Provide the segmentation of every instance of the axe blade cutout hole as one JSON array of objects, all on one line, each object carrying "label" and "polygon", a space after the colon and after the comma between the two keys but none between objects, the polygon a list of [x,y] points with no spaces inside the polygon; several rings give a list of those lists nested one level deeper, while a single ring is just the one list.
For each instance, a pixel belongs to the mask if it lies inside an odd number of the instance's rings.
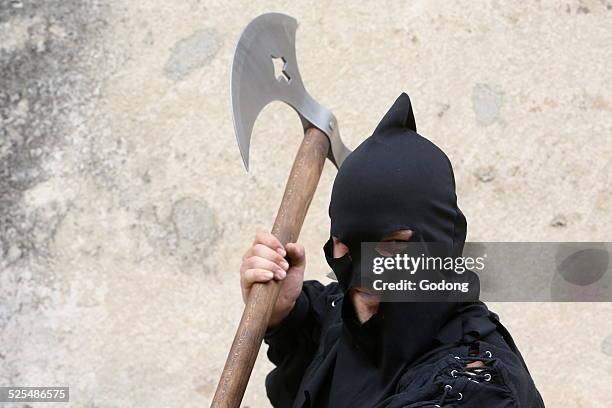
[{"label": "axe blade cutout hole", "polygon": [[274,73],[275,77],[279,82],[284,81],[288,83],[290,82],[291,78],[286,71],[287,62],[286,62],[285,58],[272,56],[272,60],[274,69]]}]

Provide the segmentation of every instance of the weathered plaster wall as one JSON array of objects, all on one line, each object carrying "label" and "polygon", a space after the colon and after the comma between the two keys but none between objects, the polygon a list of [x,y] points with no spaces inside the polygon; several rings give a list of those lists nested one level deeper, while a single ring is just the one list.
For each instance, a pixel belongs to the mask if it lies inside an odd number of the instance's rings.
[{"label": "weathered plaster wall", "polygon": [[[263,111],[254,131],[250,174],[244,172],[234,138],[229,107],[229,74],[234,44],[249,19],[267,11],[284,11],[300,20],[297,49],[303,77],[311,93],[336,113],[344,140],[353,148],[366,137],[401,90],[412,95],[419,130],[447,151],[455,166],[461,205],[468,218],[471,241],[610,240],[612,201],[612,77],[612,4],[609,0],[409,2],[174,1],[0,0],[0,384],[35,385],[65,384],[71,387],[71,406],[105,408],[131,406],[207,406],[213,392],[242,309],[237,276],[239,258],[256,230],[270,227],[300,135],[300,123],[290,108],[276,103]],[[612,307],[608,304],[492,304],[513,332],[549,407],[609,407],[612,400]],[[326,211],[334,169],[327,166],[301,238],[309,255],[308,277],[323,279],[327,271],[320,250],[329,229]],[[243,406],[267,407],[262,379],[270,367],[263,357],[257,364]]]}]

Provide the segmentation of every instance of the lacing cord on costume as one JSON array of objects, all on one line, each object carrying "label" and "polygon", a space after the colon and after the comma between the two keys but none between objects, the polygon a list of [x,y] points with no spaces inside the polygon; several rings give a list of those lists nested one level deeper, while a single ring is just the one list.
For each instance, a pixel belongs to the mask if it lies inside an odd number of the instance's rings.
[{"label": "lacing cord on costume", "polygon": [[435,407],[440,408],[445,402],[452,401],[459,401],[463,399],[463,394],[460,392],[455,392],[453,391],[453,387],[448,384],[444,386],[444,392],[439,402],[439,403],[434,405]]},{"label": "lacing cord on costume", "polygon": [[[492,378],[490,373],[487,372],[488,368],[465,368],[462,370],[453,369],[450,373],[451,377],[456,378],[462,376],[473,382],[478,383],[482,381],[489,382]],[[437,404],[433,405],[437,408],[441,408],[445,402],[455,401],[459,401],[463,399],[463,394],[460,392],[455,392],[450,384],[446,384],[444,387],[444,392]],[[454,356],[454,358],[460,361],[462,365],[465,365],[475,361],[489,360],[493,357],[491,351],[485,351],[485,358],[479,357],[464,357]]]},{"label": "lacing cord on costume", "polygon": [[479,383],[483,381],[488,382],[491,380],[491,374],[485,372],[486,369],[479,368],[477,369],[473,369],[461,371],[453,370],[450,373],[453,378],[460,376],[467,377],[469,381]]},{"label": "lacing cord on costume", "polygon": [[[490,381],[492,377],[490,373],[487,372],[489,368],[468,368],[461,370],[452,369],[450,373],[451,377],[456,378],[460,376],[465,377],[470,381],[478,383],[483,381],[488,382]],[[475,357],[461,357],[455,356],[456,359],[460,360],[462,364],[468,364],[475,361],[483,361],[483,358]],[[487,359],[492,359],[492,354],[489,350],[485,351],[485,355]]]}]

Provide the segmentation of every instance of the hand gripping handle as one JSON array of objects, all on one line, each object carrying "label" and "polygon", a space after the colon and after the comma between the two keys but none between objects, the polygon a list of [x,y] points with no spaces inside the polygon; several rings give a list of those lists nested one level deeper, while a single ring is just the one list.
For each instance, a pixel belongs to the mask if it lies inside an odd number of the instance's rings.
[{"label": "hand gripping handle", "polygon": [[[241,402],[272,312],[283,283],[272,280],[264,284],[255,283],[252,288],[214,396],[211,407],[216,408],[238,408]],[[317,128],[307,129],[291,170],[280,206],[271,232],[285,245],[290,242],[296,242],[318,183],[330,146],[328,137]]]}]

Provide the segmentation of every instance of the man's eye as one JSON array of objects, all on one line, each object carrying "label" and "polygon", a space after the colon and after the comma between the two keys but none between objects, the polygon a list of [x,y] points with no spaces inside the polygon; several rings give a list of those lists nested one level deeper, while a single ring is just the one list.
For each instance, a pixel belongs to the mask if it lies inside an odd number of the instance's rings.
[{"label": "man's eye", "polygon": [[378,253],[384,256],[392,256],[404,252],[408,247],[408,241],[402,240],[393,240],[391,241],[384,241],[378,243],[375,249]]}]

